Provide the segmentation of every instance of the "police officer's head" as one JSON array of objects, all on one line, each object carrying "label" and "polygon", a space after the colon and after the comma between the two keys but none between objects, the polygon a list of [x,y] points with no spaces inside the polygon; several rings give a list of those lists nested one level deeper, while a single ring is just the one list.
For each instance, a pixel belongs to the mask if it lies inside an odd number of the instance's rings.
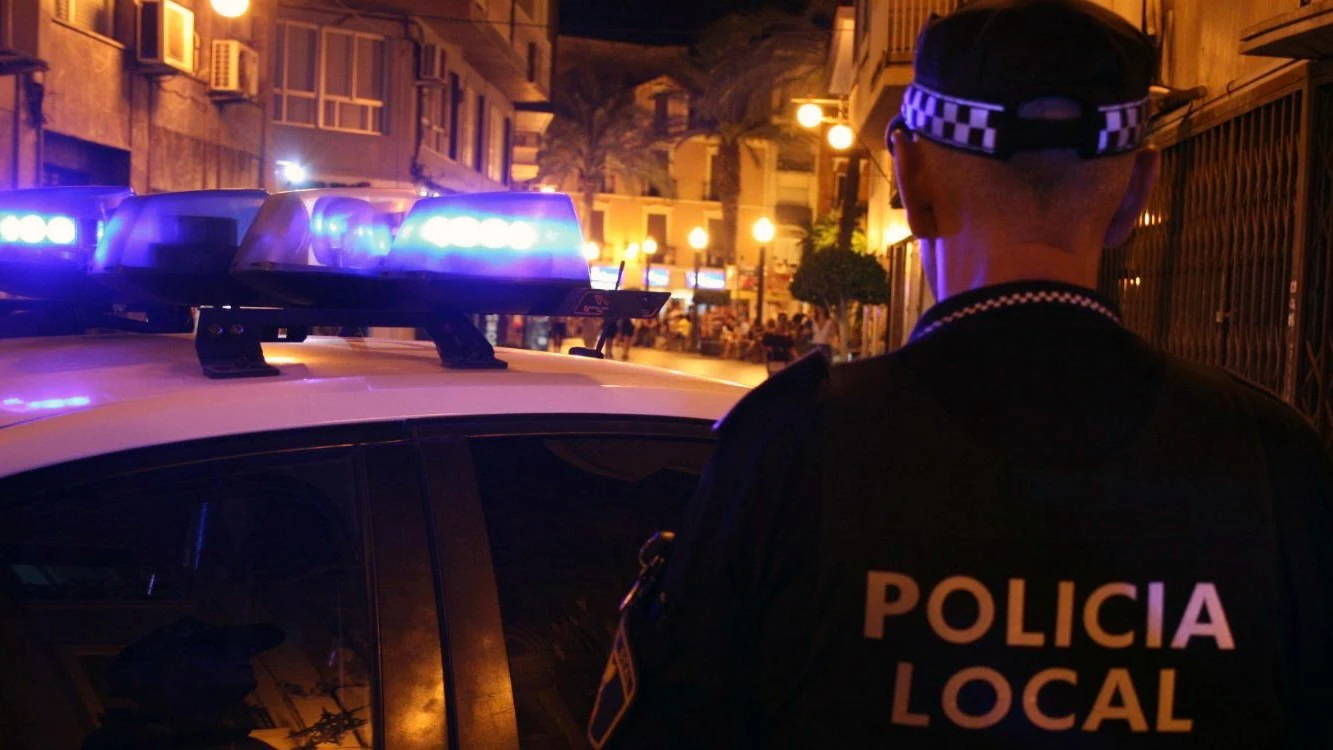
[{"label": "police officer's head", "polygon": [[1149,88],[1155,74],[1155,52],[1149,39],[1116,14],[1084,0],[979,0],[928,24],[918,40],[914,83],[907,89],[901,113],[887,133],[912,233],[922,239],[923,262],[937,298],[987,283],[1044,278],[1093,285],[1101,247],[1123,243],[1142,210],[1157,174],[1158,152],[1144,146]]}]

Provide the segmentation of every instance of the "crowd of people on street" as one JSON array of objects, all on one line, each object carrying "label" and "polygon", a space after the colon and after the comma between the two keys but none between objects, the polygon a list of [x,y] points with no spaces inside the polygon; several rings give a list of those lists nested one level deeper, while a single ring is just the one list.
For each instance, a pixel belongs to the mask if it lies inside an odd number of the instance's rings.
[{"label": "crowd of people on street", "polygon": [[571,338],[580,339],[583,346],[594,347],[605,331],[605,350],[612,358],[629,360],[633,348],[652,348],[670,352],[693,353],[760,364],[769,363],[772,370],[814,349],[820,350],[831,359],[838,339],[838,326],[826,309],[815,306],[812,313],[778,314],[758,326],[749,317],[729,308],[704,309],[697,316],[687,309],[675,308],[667,310],[658,318],[638,321],[622,320],[608,326],[595,319],[552,319],[548,336],[551,350],[563,351]]}]

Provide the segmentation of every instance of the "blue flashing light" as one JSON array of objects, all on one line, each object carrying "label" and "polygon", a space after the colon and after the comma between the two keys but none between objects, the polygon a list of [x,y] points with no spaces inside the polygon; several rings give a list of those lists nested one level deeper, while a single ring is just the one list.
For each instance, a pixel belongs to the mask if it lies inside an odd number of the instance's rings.
[{"label": "blue flashing light", "polygon": [[94,255],[91,269],[93,273],[112,272],[128,268],[157,270],[161,272],[226,274],[243,237],[253,222],[268,193],[261,190],[207,190],[132,197],[123,202],[105,228]]},{"label": "blue flashing light", "polygon": [[244,239],[231,269],[239,272],[281,269],[285,270],[369,273],[376,271],[390,252],[395,232],[418,197],[412,190],[364,188],[342,188],[282,192],[270,196]]},{"label": "blue flashing light", "polygon": [[423,272],[470,279],[589,283],[589,268],[583,253],[583,240],[574,207],[569,195],[507,192],[453,195],[420,200],[407,217],[384,264],[385,271],[408,273]]},{"label": "blue flashing light", "polygon": [[27,297],[93,299],[105,293],[85,276],[100,227],[121,202],[134,194],[126,187],[57,187],[0,192],[0,291]]}]

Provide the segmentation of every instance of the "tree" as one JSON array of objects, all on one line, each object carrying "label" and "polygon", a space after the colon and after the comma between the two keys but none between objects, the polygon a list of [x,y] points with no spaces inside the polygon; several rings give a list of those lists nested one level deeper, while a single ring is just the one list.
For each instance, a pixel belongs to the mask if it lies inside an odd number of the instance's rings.
[{"label": "tree", "polygon": [[[809,229],[806,236],[802,241],[802,261],[813,253],[838,248],[838,243],[841,225],[841,212],[835,209],[817,219]],[[851,250],[859,254],[867,252],[866,236],[863,226],[858,217],[851,239]]]},{"label": "tree", "polygon": [[654,142],[651,115],[636,103],[634,89],[615,72],[600,66],[573,68],[555,84],[552,96],[553,119],[544,136],[543,145],[538,155],[539,179],[573,180],[580,196],[585,228],[590,227],[594,201],[605,175],[611,174],[628,183],[641,183],[656,189],[664,196],[674,196],[674,182],[650,149]]},{"label": "tree", "polygon": [[718,238],[723,256],[733,262],[739,233],[740,177],[742,150],[758,165],[756,143],[794,137],[789,126],[775,121],[774,101],[777,96],[807,81],[822,64],[828,34],[814,26],[808,18],[771,10],[727,16],[704,30],[693,58],[702,90],[694,104],[696,124],[685,136],[711,135],[719,141],[714,183],[722,208],[723,236]]},{"label": "tree", "polygon": [[[839,339],[839,354],[845,357],[847,350],[848,317],[853,303],[870,304],[887,304],[889,300],[889,285],[886,271],[873,256],[834,247],[809,253],[793,276],[790,289],[796,299],[827,308],[837,324]],[[836,234],[838,225],[834,219],[831,230]]]}]

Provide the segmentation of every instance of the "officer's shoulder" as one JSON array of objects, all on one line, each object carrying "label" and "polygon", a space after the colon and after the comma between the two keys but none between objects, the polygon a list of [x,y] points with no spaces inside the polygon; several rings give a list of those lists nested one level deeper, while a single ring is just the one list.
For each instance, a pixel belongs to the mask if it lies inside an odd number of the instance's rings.
[{"label": "officer's shoulder", "polygon": [[796,360],[758,385],[743,397],[714,427],[715,432],[725,435],[746,424],[765,421],[773,415],[791,415],[801,411],[801,407],[815,404],[828,381],[831,365],[827,358],[817,349]]},{"label": "officer's shoulder", "polygon": [[1307,437],[1315,433],[1314,427],[1308,417],[1292,406],[1271,389],[1227,369],[1196,363],[1173,357],[1177,368],[1193,375],[1196,382],[1211,382],[1218,394],[1229,402],[1238,405],[1253,416],[1262,430],[1269,433],[1276,432]]}]

